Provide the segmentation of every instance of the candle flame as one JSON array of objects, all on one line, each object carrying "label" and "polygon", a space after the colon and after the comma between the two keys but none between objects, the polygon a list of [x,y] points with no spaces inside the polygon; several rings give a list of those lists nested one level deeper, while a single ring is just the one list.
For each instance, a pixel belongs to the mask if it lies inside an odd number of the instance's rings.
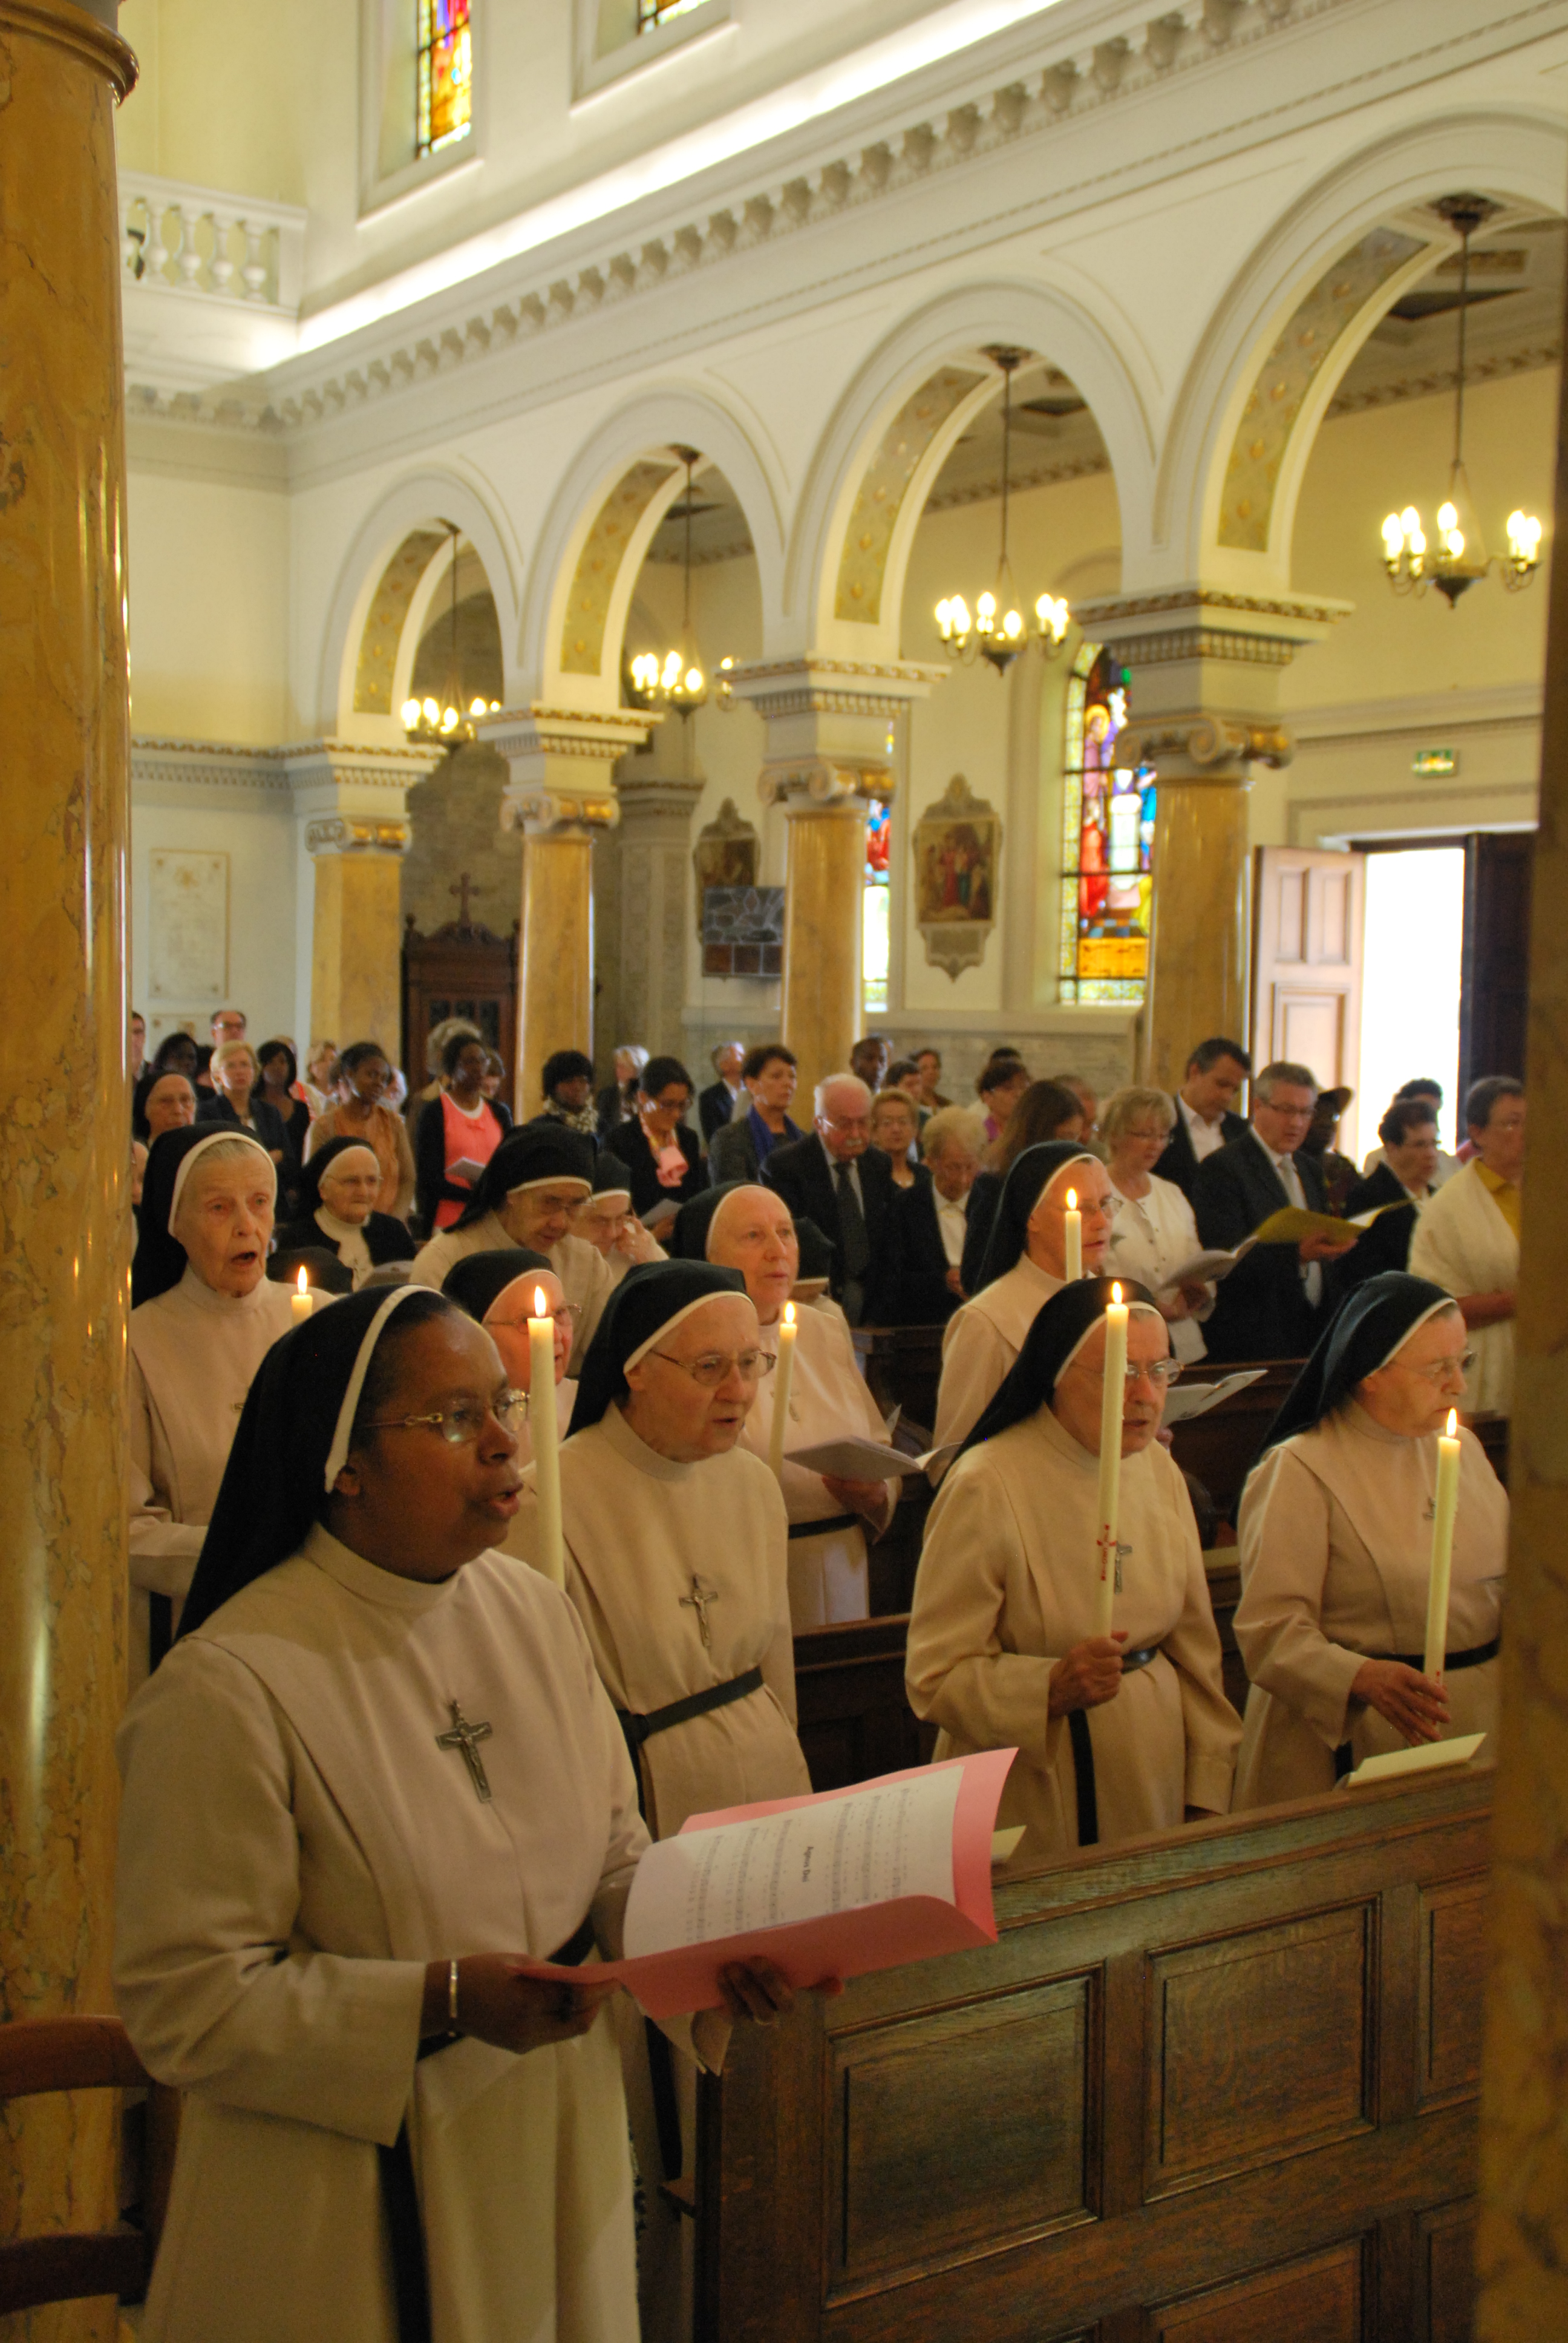
[{"label": "candle flame", "polygon": [[1111,1289],[1111,1300],[1113,1304],[1120,1305],[1122,1300],[1122,1291],[1120,1283],[1113,1283]]},{"label": "candle flame", "polygon": [[1077,1194],[1075,1190],[1070,1188],[1066,1192],[1066,1209],[1070,1211],[1077,1210]]},{"label": "candle flame", "polygon": [[534,1294],[535,1314],[538,1319],[543,1319],[548,1315],[547,1300],[542,1289],[536,1287]]},{"label": "candle flame", "polygon": [[784,1322],[787,1325],[794,1327],[796,1318],[795,1306],[792,1302],[787,1302],[784,1308]]},{"label": "candle flame", "polygon": [[306,1268],[301,1264],[297,1276],[297,1290],[300,1294],[305,1294],[308,1290],[307,1272]]},{"label": "candle flame", "polygon": [[1446,1435],[1451,1438],[1455,1437],[1457,1429],[1457,1421],[1456,1411],[1451,1408],[1448,1413],[1446,1428]]}]

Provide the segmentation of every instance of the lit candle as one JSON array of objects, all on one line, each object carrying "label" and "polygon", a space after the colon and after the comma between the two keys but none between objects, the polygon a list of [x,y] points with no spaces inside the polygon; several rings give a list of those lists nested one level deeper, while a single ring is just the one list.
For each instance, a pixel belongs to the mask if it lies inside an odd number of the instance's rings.
[{"label": "lit candle", "polygon": [[791,1301],[784,1305],[773,1393],[774,1401],[769,1450],[769,1464],[775,1476],[781,1478],[795,1345],[797,1338],[794,1304]]},{"label": "lit candle", "polygon": [[1119,1523],[1119,1497],[1128,1340],[1129,1306],[1122,1302],[1121,1285],[1112,1284],[1112,1299],[1105,1312],[1105,1351],[1101,1433],[1095,1600],[1093,1634],[1103,1637],[1111,1634]]},{"label": "lit candle", "polygon": [[308,1287],[306,1270],[302,1265],[298,1272],[297,1290],[291,1297],[292,1322],[297,1325],[308,1319],[313,1312],[314,1297]]},{"label": "lit candle", "polygon": [[1439,1437],[1423,1671],[1428,1678],[1441,1683],[1444,1671],[1452,1569],[1452,1543],[1458,1496],[1462,1450],[1455,1411],[1450,1410],[1445,1435]]},{"label": "lit candle", "polygon": [[1081,1231],[1081,1214],[1078,1208],[1076,1190],[1070,1189],[1067,1192],[1064,1217],[1064,1273],[1066,1282],[1075,1282],[1082,1277]]},{"label": "lit candle", "polygon": [[555,1368],[555,1330],[543,1289],[535,1288],[534,1312],[528,1321],[530,1367],[528,1418],[532,1439],[540,1546],[539,1565],[544,1574],[563,1587],[565,1580]]}]

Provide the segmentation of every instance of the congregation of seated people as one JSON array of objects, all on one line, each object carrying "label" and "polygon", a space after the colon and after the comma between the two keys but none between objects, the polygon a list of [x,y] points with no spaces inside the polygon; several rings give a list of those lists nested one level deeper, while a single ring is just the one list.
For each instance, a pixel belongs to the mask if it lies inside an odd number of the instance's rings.
[{"label": "congregation of seated people", "polygon": [[[148,2067],[187,2092],[186,2125],[152,2300],[162,2334],[225,2240],[225,2174],[258,2114],[285,2134],[292,2185],[348,2231],[409,2160],[404,2099],[417,2116],[421,2186],[459,2190],[495,2155],[535,2169],[544,2125],[560,2185],[613,2213],[615,2251],[576,2239],[569,2283],[594,2294],[594,2333],[690,2338],[693,2258],[678,2189],[697,2151],[697,2077],[722,2070],[734,2026],[772,2021],[793,1996],[766,1960],[726,1970],[723,2009],[655,2028],[594,1977],[547,1986],[510,1957],[619,1957],[628,1880],[643,1850],[698,1814],[840,1785],[798,1699],[819,1639],[873,1614],[877,1584],[900,1586],[896,1667],[915,1745],[936,1758],[1015,1748],[998,1824],[1019,1831],[1011,1869],[1324,1790],[1371,1755],[1495,1727],[1507,1504],[1487,1426],[1510,1410],[1526,1098],[1509,1076],[1469,1084],[1457,1151],[1442,1151],[1442,1090],[1415,1077],[1388,1103],[1360,1167],[1335,1146],[1352,1094],[1221,1035],[1194,1044],[1177,1091],[1036,1068],[1001,1042],[945,1095],[941,1052],[868,1034],[806,1094],[782,1039],[716,1041],[702,1082],[678,1056],[623,1043],[603,1086],[586,1051],[555,1051],[513,1115],[495,1039],[462,1019],[432,1029],[416,1088],[380,1040],[249,1042],[242,1011],[221,1011],[206,1038],[134,1032],[131,1644],[116,1968],[119,2004]],[[1221,1504],[1190,1473],[1164,1413],[1174,1385],[1243,1368],[1272,1378],[1270,1413],[1235,1417],[1236,1492]],[[1425,1667],[1426,1512],[1436,1439],[1452,1407],[1463,1421],[1446,1667]],[[1111,1301],[1128,1309],[1114,1626],[1097,1616],[1091,1578]],[[417,1719],[427,1675],[498,1724],[482,1805]],[[317,2108],[310,2057],[337,2027],[361,2042],[365,2116],[345,2155]],[[546,2318],[539,2258],[557,2215],[526,2195],[496,2283]],[[367,1799],[407,1818],[400,1854],[328,1786],[352,1748]],[[460,2040],[511,2063],[445,2101],[438,2054]],[[342,1963],[336,2016],[297,2002],[317,1956]],[[286,2332],[291,2287],[332,2290],[328,2263],[304,2252],[279,2296]],[[384,2332],[381,2308],[332,2297],[338,2332]],[[398,1779],[389,1752],[405,1711],[423,1763]],[[820,1469],[799,1452],[850,1439],[854,1469]],[[220,1947],[276,1946],[260,1984]],[[457,1925],[467,1879],[489,1867],[482,1913]],[[1240,1592],[1217,1610],[1210,1581],[1222,1568]]]}]

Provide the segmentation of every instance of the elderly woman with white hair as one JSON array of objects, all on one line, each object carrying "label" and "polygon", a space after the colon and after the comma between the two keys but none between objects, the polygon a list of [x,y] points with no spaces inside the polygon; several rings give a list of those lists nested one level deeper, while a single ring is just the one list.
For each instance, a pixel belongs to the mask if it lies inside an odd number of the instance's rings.
[{"label": "elderly woman with white hair", "polygon": [[[866,1616],[869,1608],[868,1548],[891,1525],[898,1480],[827,1475],[785,1461],[779,1481],[789,1514],[789,1583],[790,1618],[795,1633]],[[799,1278],[800,1252],[791,1212],[782,1198],[759,1183],[729,1182],[689,1202],[677,1217],[672,1241],[677,1258],[707,1261],[739,1272],[757,1312],[762,1345],[777,1354],[782,1314]],[[849,1332],[840,1312],[809,1305],[796,1309],[785,1452],[853,1436],[891,1447],[890,1436],[856,1361]],[[779,1378],[769,1374],[759,1381],[741,1436],[741,1444],[766,1462],[772,1437]]]},{"label": "elderly woman with white hair", "polygon": [[1213,1287],[1201,1282],[1171,1285],[1171,1274],[1201,1251],[1191,1205],[1179,1186],[1154,1174],[1175,1122],[1175,1110],[1169,1095],[1152,1087],[1127,1086],[1114,1092],[1100,1112],[1100,1133],[1107,1149],[1115,1213],[1106,1253],[1106,1273],[1146,1285],[1170,1326],[1172,1354],[1185,1364],[1202,1359],[1207,1350],[1198,1322],[1214,1308]]},{"label": "elderly woman with white hair", "polygon": [[[268,1151],[251,1134],[210,1122],[168,1131],[153,1141],[144,1181],[129,1332],[130,1569],[132,1594],[128,1645],[131,1684],[138,1684],[163,1647],[190,1584],[250,1383],[269,1347],[292,1324],[291,1295],[265,1276],[276,1195],[276,1172]],[[156,1652],[152,1649],[154,1615],[159,1622]]]}]

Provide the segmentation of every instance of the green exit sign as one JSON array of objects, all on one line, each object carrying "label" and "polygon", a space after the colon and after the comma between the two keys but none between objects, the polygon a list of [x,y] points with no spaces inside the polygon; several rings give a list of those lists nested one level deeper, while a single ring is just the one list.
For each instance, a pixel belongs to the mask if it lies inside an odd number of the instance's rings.
[{"label": "green exit sign", "polygon": [[1445,747],[1417,750],[1412,759],[1412,770],[1415,775],[1427,778],[1448,777],[1457,772],[1459,761],[1457,752]]}]

